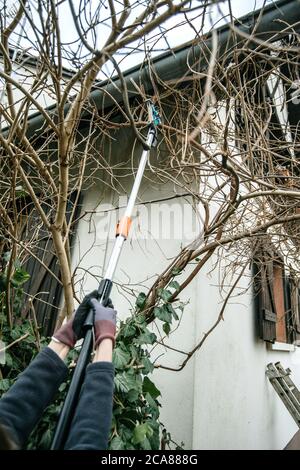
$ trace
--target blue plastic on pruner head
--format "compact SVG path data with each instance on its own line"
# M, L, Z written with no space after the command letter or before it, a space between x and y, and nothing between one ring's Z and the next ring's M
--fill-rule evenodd
M160 116L158 111L156 107L153 104L152 107L153 123L156 126L160 124L161 122Z
M147 101L149 118L150 123L154 125L154 126L158 126L161 122L160 116L158 111L157 109L150 100Z

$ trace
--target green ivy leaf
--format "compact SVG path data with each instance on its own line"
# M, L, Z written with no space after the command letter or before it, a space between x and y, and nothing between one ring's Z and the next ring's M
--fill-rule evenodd
M146 395L147 391L151 396L151 397L155 399L162 394L160 392L157 388L153 382L146 376L145 378L144 376L143 387L143 391Z
M116 426L116 423L114 423L115 419L116 416L118 418L121 414L122 416L122 414L124 407L122 406L115 406L113 412L114 412L113 419L113 426Z
M18 186L16 186L15 191L16 198L19 198L26 197L27 193L28 194L26 190L20 185Z
M67 385L67 384L68 383L64 382L60 385L59 390L59 392L62 392L66 389Z
M20 268L21 269L16 269L11 279L11 284L15 287L19 287L23 285L30 277L30 275L24 270Z
M16 270L21 269L21 263L19 259L17 258L16 258L13 264L14 264L14 266Z
M160 406L156 398L161 394L153 382L145 376L153 372L154 367L147 349L149 344L153 344L156 340L156 335L148 329L146 320L142 310L138 310L136 314L121 323L113 360L116 368L115 381L115 395L112 428L118 432L111 437L110 450L122 450L159 449L161 425L159 418ZM14 264L13 289L13 314L19 319L12 332L7 325L4 299L6 295L0 292L1 305L0 314L2 339L7 345L19 338L26 333L31 332L16 348L12 348L6 355L7 362L4 368L4 379L0 381L0 395L10 388L15 378L31 361L37 353L36 339L32 332L32 325L20 315L23 303L24 293L23 284L29 279L29 275L22 269L21 263L18 259ZM55 400L46 410L41 421L32 434L27 446L32 449L46 449L50 447L55 426L64 401L73 368L70 368L66 383L62 384ZM161 292L161 306L157 317L162 316L163 325L169 326L165 318L171 321L174 316L172 304L167 302L176 285L170 284L167 290ZM142 292L137 298L137 309L142 309L145 305L146 295ZM69 354L68 363L73 359L77 359L79 352L73 351ZM125 368L132 360L139 368ZM46 339L41 335L41 344L46 344ZM5 275L2 281L5 290Z
M115 436L112 440L110 444L110 449L113 450L123 450L125 449L125 445L121 438L119 436Z
M139 361L140 356L140 352L136 346L135 344L130 344L128 348L131 359L132 360Z
M135 426L135 423L139 422L141 418L141 414L139 410L137 410L137 406L127 405L127 407L124 411L124 408L121 415L119 418L120 422L124 423L125 421L130 431L131 429L131 436L132 438L132 433ZM124 427L122 433L119 430L119 435L121 436L123 440L127 440L124 437ZM127 393L126 396L127 398Z
M9 379L3 379L1 380L0 381L0 391L5 392L10 388L11 382Z
M172 295L171 291L170 291L166 289L159 289L158 294L159 297L166 302L169 302L170 298L171 300Z
M135 343L138 344L142 345L143 344L153 344L156 340L157 338L155 334L151 332L147 329L145 329L145 331L136 338Z
M169 283L168 287L173 288L176 290L178 290L180 288L180 284L175 280L173 280Z
M12 340L14 341L20 337L23 333L22 329L20 325L16 325L14 329L12 330L10 335L11 335Z
M136 328L130 323L126 323L122 325L120 329L121 336L123 336L123 338L129 338L135 336L136 332Z
M171 323L172 321L172 314L167 307L167 305L164 305L160 307L155 307L153 312L156 318L157 318L162 321L167 323Z
M126 450L131 450L135 451L137 449L130 443L126 445Z
M132 438L132 426L130 429L125 426L121 424L119 428L119 434L120 436L124 443L125 442L130 443L130 442ZM135 424L133 424L133 427L135 427Z
M178 322L179 318L175 310L173 311L173 315L175 319L176 320L177 320Z
M159 425L157 421L151 420L150 424L154 432L153 434L149 439L151 446L152 449L159 449L160 447L160 440ZM159 412L157 412L157 418L154 417L155 420L157 420L159 416Z
M139 314L137 315L136 315L134 319L135 325L139 328L145 328L146 326L145 316L143 314Z
M164 323L163 326L163 330L168 337L171 329L171 328L169 323Z
M145 450L150 450L152 449L149 439L146 437L142 443L140 444L142 449Z
M148 436L151 437L153 433L153 431L150 425L146 422L145 423L137 425L134 430L133 434L133 438L132 440L133 444L139 444L143 443Z
M48 428L43 435L41 439L39 444L39 448L44 449L49 449L52 441L52 430Z
M147 411L152 415L154 419L157 420L159 416L159 413L158 404L151 396L147 391L145 398L148 403ZM157 422L155 421L155 425L157 425Z
M113 362L116 368L118 369L122 369L127 365L130 360L130 354L119 347L116 347L113 352Z
M31 334L29 334L27 338L28 343L36 343L36 339L35 336L34 336Z
M126 399L131 403L133 403L137 401L139 397L139 390L137 390L131 389L126 395Z
M147 374L152 373L153 369L154 371L154 366L153 364L148 357L145 357L142 359L142 363L144 367L143 373Z
M14 365L12 356L7 352L5 352L5 366L9 367L10 368L14 366L12 365Z
M136 304L137 308L141 309L140 310L144 307L146 299L146 294L142 292L140 292L136 300Z
M122 392L127 393L131 390L138 390L140 389L140 385L138 381L136 379L134 372L130 371L125 371L121 373L117 373L115 376L115 383L116 389L121 391Z
M175 310L171 304L166 304L166 307L167 309L170 313L175 319L176 320L177 320L178 322L179 318Z

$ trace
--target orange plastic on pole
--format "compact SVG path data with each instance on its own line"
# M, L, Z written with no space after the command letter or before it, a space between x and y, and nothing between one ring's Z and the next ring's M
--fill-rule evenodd
M130 217L126 216L123 216L117 224L116 231L116 236L122 235L125 239L127 239L132 221Z

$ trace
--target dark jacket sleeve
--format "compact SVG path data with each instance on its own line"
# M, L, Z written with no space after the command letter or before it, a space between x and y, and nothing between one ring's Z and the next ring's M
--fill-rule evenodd
M108 362L98 362L88 365L77 408L71 426L69 435L64 449L85 450L102 450L107 448L109 434L111 426L114 382L114 367L112 363Z
M65 380L68 368L65 364L54 351L47 347L37 355L37 356L19 377L10 389L3 396L0 401L0 423L6 427L11 433L13 439L19 447L23 446L31 432L41 417L45 408L49 405L61 383Z

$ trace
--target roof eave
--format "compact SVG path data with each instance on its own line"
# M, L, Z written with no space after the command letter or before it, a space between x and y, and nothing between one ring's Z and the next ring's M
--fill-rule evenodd
M273 4L265 7L258 25L257 21L262 10L257 10L237 20L235 24L241 31L250 35L255 28L254 38L264 41L269 41L276 35L282 33L286 35L293 31L287 25L296 25L294 31L300 32L300 0L281 0ZM152 66L162 81L178 79L189 73L188 56L192 52L194 62L198 62L198 68L204 67L208 63L203 55L203 51L211 48L211 33L209 33L204 41L195 45L191 42L152 59ZM90 93L90 99L97 108L103 110L123 101L120 79L116 76L112 79L98 83L96 88ZM128 70L123 74L126 82L129 96L131 98L137 95L137 91L132 83L142 84L146 93L151 94L153 88L147 65L138 65ZM234 34L229 23L216 29L218 36L218 53L219 57L226 53L229 57L234 45ZM29 118L27 132L28 137L32 136L36 131L40 132L44 124L44 117L37 113ZM53 105L47 109L50 114L55 114L57 105ZM248 41L247 47L254 48L258 44ZM239 43L241 47L246 40L241 36ZM69 110L70 103L65 106L65 112Z

